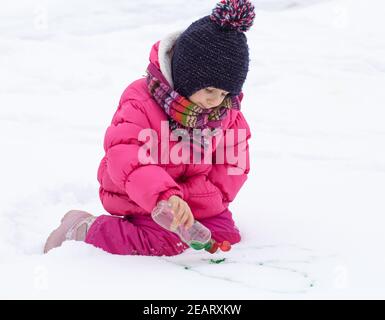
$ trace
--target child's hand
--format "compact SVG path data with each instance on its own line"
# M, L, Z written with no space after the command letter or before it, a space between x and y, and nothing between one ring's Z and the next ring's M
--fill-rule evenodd
M180 225L184 225L185 229L186 229L190 228L193 224L194 222L194 218L190 208L188 204L184 200L177 196L173 195L168 200L168 204L169 202L174 215L174 219L171 226L174 230L175 229Z

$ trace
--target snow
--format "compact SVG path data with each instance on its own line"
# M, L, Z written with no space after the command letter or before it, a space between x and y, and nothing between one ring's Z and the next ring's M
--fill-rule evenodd
M344 0L325 1L287 0L255 0L257 11L255 26L247 33L251 57L250 71L244 88L245 96L242 108L252 130L250 177L230 208L244 239L229 252L217 254L214 259L227 258L221 264L212 264L208 253L189 250L177 257L115 256L81 242L68 242L44 256L42 250L45 240L65 212L71 209L83 209L96 215L106 214L99 200L96 173L103 151L103 138L124 87L144 74L151 45L169 32L187 27L189 23L210 12L216 1L143 0L139 1L50 1L2 0L0 15L0 145L2 152L0 163L2 203L0 207L0 299L246 299L385 298L384 216L385 166L385 23L382 18L385 7L384 1Z

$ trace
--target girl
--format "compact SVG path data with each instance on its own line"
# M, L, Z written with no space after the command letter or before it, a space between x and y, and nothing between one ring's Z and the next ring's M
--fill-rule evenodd
M71 210L62 218L60 226L49 235L43 252L59 246L66 240L84 241L113 254L170 256L182 253L188 246L182 242L176 234L162 228L151 219L151 212L159 201L166 200L171 204L174 215L174 225L189 228L196 219L211 230L212 238L219 242L226 240L233 244L240 242L240 235L228 207L246 180L249 172L249 158L248 141L250 137L250 129L240 109L240 104L243 95L241 91L247 75L249 64L249 53L245 33L251 26L255 17L253 5L247 0L221 0L210 14L192 23L185 31L172 34L154 44L151 50L146 77L133 82L124 91L110 125L107 129L104 142L105 155L101 161L97 175L100 185L99 194L104 208L110 215L95 217L85 211ZM190 154L181 161L175 161L176 154L174 148L179 142L164 136L164 122L173 133L187 141L197 155L207 149L209 138L213 139L210 162L192 161ZM244 160L242 164L215 156L222 145L224 149L233 148L243 155ZM148 143L141 138L145 128L161 137ZM143 148L150 145L153 152L150 162L143 161ZM193 129L201 129L205 133L198 138ZM232 128L233 140L226 138ZM167 147L161 144L167 139ZM160 157L168 161L159 161ZM216 135L221 130L222 136Z

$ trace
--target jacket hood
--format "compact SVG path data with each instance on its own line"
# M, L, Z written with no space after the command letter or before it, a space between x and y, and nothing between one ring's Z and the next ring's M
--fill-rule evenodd
M153 64L159 68L163 75L169 83L173 90L174 88L172 74L171 64L173 51L176 41L180 35L184 31L177 31L167 35L161 40L157 42L152 46L149 59Z

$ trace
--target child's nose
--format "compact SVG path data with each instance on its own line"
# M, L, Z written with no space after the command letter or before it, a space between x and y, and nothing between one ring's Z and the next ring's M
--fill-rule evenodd
M217 106L221 103L221 99L222 99L220 95L218 95L213 98L208 99L207 102L208 107L213 107Z

